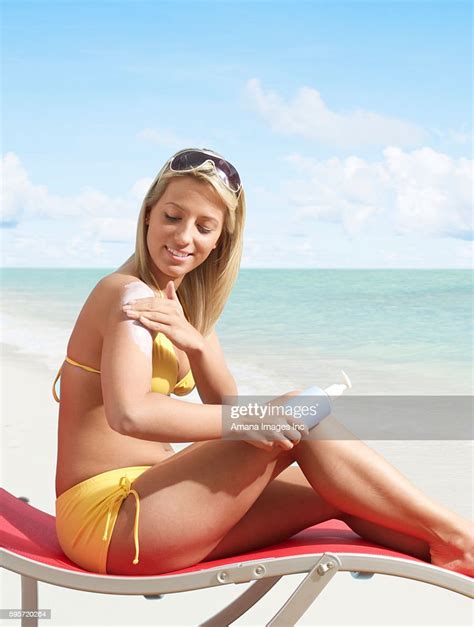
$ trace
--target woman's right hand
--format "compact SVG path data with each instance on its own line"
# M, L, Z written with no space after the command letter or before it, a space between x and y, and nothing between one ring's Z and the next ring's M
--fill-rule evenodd
M249 432L249 439L244 439L245 442L263 450L269 451L273 450L276 446L284 450L290 450L300 442L303 435L308 435L309 431L304 422L291 416L285 416L278 415L262 419L261 418L260 427L262 424L275 426L276 430L265 430L261 429L257 432ZM299 394L301 390L294 390L280 397L271 400L267 405L274 406L284 405L289 398Z

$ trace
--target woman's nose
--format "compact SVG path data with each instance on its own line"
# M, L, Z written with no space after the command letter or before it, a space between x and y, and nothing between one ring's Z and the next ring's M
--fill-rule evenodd
M175 235L176 243L182 247L188 244L192 240L192 235L191 231L192 229L192 225L183 223L179 227L176 231Z

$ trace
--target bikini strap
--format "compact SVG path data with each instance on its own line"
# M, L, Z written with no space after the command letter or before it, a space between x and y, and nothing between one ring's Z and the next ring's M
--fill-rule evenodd
M59 403L60 399L56 392L56 384L59 379L60 378L62 369L64 363L61 365L55 378L52 387L52 394L56 402Z
M100 370L95 369L86 365L81 364L77 362L66 356L65 361L72 365L77 366L89 372L100 374ZM56 385L61 375L62 369L64 362L59 369L53 384L52 389L52 393L55 400L59 403L60 399L56 392Z
M66 356L65 361L72 365L78 366L79 367L87 371L95 373L100 374L100 370L95 369L91 367L87 366L75 361L70 358Z

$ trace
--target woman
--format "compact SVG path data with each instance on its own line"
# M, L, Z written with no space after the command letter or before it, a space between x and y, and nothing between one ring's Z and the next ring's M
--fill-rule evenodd
M122 575L151 575L186 567L202 560L220 558L280 541L311 525L333 518L341 519L362 536L462 573L473 574L472 524L426 497L369 447L352 437L331 415L320 423L310 439L302 439L295 428L270 441L222 440L221 410L224 397L237 394L236 384L227 366L214 327L236 278L241 255L245 205L244 192L236 169L216 153L208 150L190 149L178 152L164 165L147 193L139 216L135 254L119 269L98 282L80 313L68 345L66 362L62 366L56 486L57 532L65 553L80 566L95 572ZM193 404L169 397L171 392L181 397L196 385L203 404ZM176 454L169 442L195 442ZM299 391L293 391L274 402L280 403Z

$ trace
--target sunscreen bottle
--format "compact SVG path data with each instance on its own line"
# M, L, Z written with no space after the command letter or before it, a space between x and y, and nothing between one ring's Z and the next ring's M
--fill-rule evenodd
M292 407L296 406L309 408L309 415L302 416L301 419L310 430L316 426L331 413L331 401L337 398L347 390L352 388L351 381L345 372L341 370L343 377L343 383L333 384L324 390L316 386L312 386L301 391L299 395L292 397L284 403L285 407ZM312 397L312 402L305 401L305 397Z

